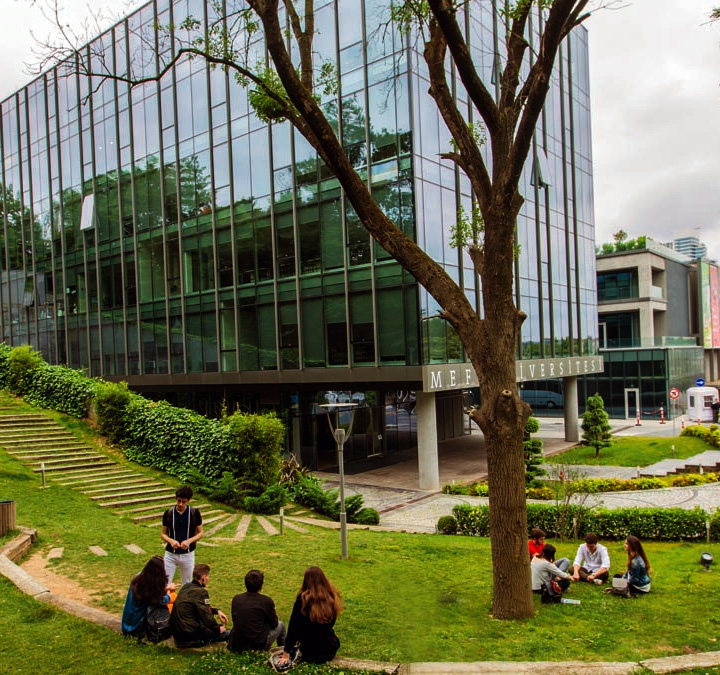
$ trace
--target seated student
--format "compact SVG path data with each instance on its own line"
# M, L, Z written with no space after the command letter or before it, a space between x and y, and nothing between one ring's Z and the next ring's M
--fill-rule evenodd
M597 535L593 533L588 533L585 537L585 543L579 546L574 562L574 572L573 577L576 581L580 580L598 584L601 584L608 580L609 575L610 561L608 552L606 547L598 543L599 539Z
M640 540L636 537L631 535L627 537L624 543L624 547L628 554L627 569L623 576L628 580L628 589L631 594L642 594L650 591L651 581L649 574L651 570L650 565Z
M246 589L245 593L235 595L232 601L231 612L233 627L228 643L228 649L234 652L241 652L247 650L269 650L277 639L278 646L284 646L286 631L283 622L279 621L273 600L268 596L259 593L263 586L264 576L261 571L253 569L246 574L244 582Z
M176 597L170 619L170 628L177 647L191 647L201 646L210 642L226 641L231 634L224 625L220 625L215 621L214 614L218 617L223 624L227 623L227 616L221 611L210 606L209 593L206 589L210 574L210 566L205 564L199 564L194 567L192 581L181 588Z
M531 559L540 555L545 544L545 533L539 528L532 528L530 535L530 539L528 542L529 553Z
M289 661L296 661L297 646L299 642L302 660L314 663L323 663L333 660L339 648L340 642L333 629L337 617L342 610L340 594L319 567L310 567L305 572L301 589L296 598L292 611L284 651L276 658L281 669Z
M531 562L532 586L533 593L542 593L542 584L553 579L558 581L563 591L567 589L573 577L565 572L569 566L569 559L563 558L555 562L554 557L557 549L551 544L545 544L540 555L533 558Z
M144 567L132 580L129 586L122 615L121 626L123 635L141 638L145 635L147 610L153 605L168 604L170 600L169 591L175 591L175 584L167 584L167 578L163 558L159 556L153 556Z

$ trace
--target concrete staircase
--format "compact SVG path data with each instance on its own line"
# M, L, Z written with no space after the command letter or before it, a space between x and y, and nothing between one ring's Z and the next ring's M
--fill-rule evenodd
M666 459L649 466L645 467L640 470L640 475L644 477L661 477L673 474L686 474L690 473L694 474L720 471L720 450L710 450L686 459Z
M160 530L164 511L175 503L174 489L156 479L135 471L96 451L51 418L41 413L14 413L5 406L0 409L0 447L37 473L45 472L46 480L77 490L102 507L112 509L115 514L128 517L136 523ZM273 521L279 525L279 517L268 517L233 514L211 505L193 502L194 507L201 509L205 534L203 543L213 545L209 540L240 519L231 536L216 536L216 541L237 541L245 538L251 523L255 521L260 527L259 532L264 535L273 536L280 533ZM289 513L283 525L288 529L303 533L308 532L299 523L293 523ZM318 519L317 525L323 527L339 525ZM301 520L306 526L312 518L306 517ZM302 510L293 515L298 516L307 514Z

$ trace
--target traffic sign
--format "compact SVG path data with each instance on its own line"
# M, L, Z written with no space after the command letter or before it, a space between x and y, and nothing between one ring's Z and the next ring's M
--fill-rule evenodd
M705 380L702 378L697 378L695 384L696 382L696 386L701 387L703 387L705 384Z
M674 387L669 390L669 396L671 399L675 399L679 398L680 394L680 390Z

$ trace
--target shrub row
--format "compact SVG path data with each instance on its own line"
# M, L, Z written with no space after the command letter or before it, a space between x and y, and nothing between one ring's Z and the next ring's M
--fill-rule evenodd
M538 527L551 536L569 537L573 535L573 520L577 518L578 536L583 537L586 533L594 532L601 538L619 540L633 534L641 539L670 541L703 539L707 536L706 522L710 520L710 536L713 541L720 541L720 513L710 515L700 508L689 510L677 508L650 508L592 509L575 505L561 505L527 504L528 534L533 527ZM475 536L490 536L488 506L457 505L453 509L453 516L457 521L457 534ZM443 522L443 530L449 529L449 525Z
M82 372L64 367L47 365L40 353L27 346L13 348L3 343L0 347L0 385L34 405L56 410L82 418L92 414L101 432L107 435L110 441L121 446L127 457L141 464L155 467L205 489L232 492L227 485L228 480L234 480L234 493L242 498L261 495L266 488L277 481L285 432L283 424L274 414L248 415L237 412L220 420L212 420L190 410L175 407L164 401L154 402L130 391L125 383L113 383L85 376Z
M712 472L704 474L680 474L663 478L657 477L642 477L634 479L603 478L583 479L572 482L572 493L588 494L610 492L632 491L692 486L716 482L720 481L720 475ZM456 484L444 484L443 489L444 494L488 496L488 483L473 483L466 485ZM558 498L558 491L546 486L526 488L526 498L537 500L554 500Z
M688 436L701 438L706 442L716 448L720 448L720 427L714 424L713 424L708 427L701 425L693 425L685 427L681 432L680 436Z

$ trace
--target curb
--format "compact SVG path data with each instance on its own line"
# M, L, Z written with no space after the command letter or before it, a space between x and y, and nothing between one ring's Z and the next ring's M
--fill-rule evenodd
M337 667L385 673L389 675L506 675L510 673L518 675L630 675L641 668L659 674L683 672L690 669L720 666L720 651L675 656L662 657L635 662L586 662L580 661L558 662L446 662L392 663L337 657L330 664ZM16 563L37 539L37 531L20 527L21 534L0 550L0 574L11 582L22 592L40 602L50 604L70 614L121 633L121 618L114 615L55 594L20 567Z

